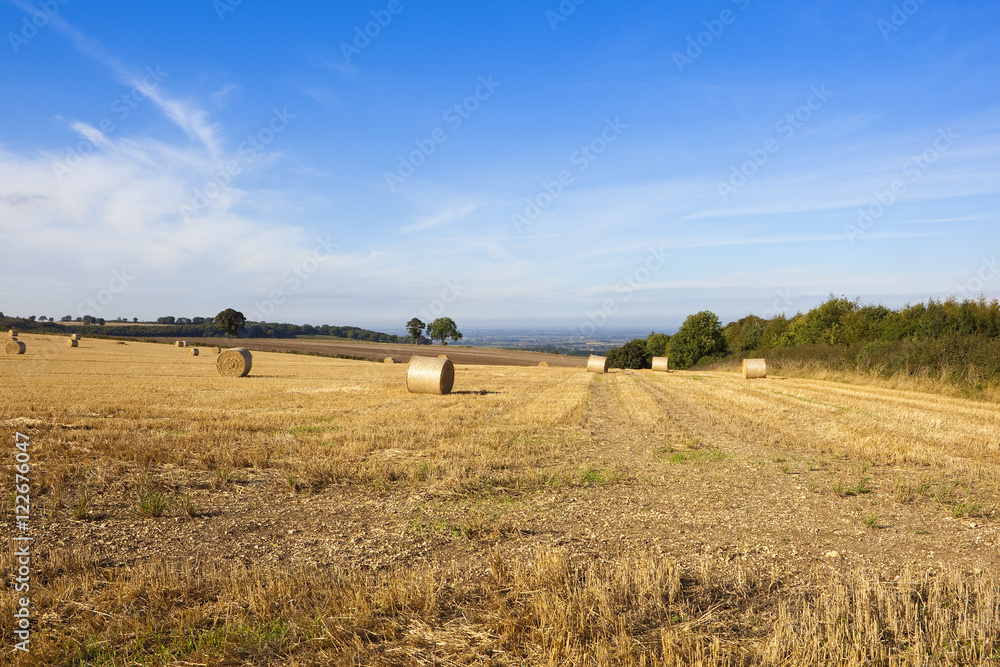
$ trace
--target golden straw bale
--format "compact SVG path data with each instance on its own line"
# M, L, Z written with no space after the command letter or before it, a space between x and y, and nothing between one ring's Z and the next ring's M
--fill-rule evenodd
M25 354L26 346L24 342L15 340L11 340L6 342L5 350L8 355L21 355Z
M67 340L67 347L75 348L79 346L79 341L71 338Z
M746 379L753 379L766 378L766 359L744 359L742 368L743 372L743 377Z
M385 357L383 361L383 363L388 364L394 364L399 363L398 360L393 357L389 356L391 357Z
M413 356L408 365L406 382L407 390L411 393L436 394L440 395L449 394L453 388L455 373L453 363L448 359L439 357L435 358L419 356Z
M217 360L217 369L220 375L230 377L241 377L245 376L250 372L252 364L252 358L251 354L247 349L241 348L232 348L226 350L220 354Z
M191 348L188 353L192 356L199 356L199 349L197 348Z
M669 372L669 362L668 357L652 357L652 370L659 372Z
M588 372L603 374L608 372L609 365L607 357L594 355L589 356L586 368Z

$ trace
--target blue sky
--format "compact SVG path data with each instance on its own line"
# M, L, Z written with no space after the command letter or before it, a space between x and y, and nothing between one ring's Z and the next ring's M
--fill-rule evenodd
M451 316L461 327L565 329L587 335L610 329L672 330L691 312L710 308L726 321L746 315L807 310L832 292L892 306L950 295L1000 297L1000 103L1000 6L992 2L772 2L729 0L695 3L582 0L535 2L390 0L284 4L229 0L165 3L0 0L0 309L20 315L130 317L211 315L229 306L270 321L349 324L397 332L410 317Z

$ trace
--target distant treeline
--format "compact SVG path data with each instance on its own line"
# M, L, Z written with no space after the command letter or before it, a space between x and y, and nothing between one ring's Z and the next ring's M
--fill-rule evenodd
M7 317L0 313L0 329L7 330L12 328L24 332L57 334L79 333L83 335L97 335L111 337L171 337L182 338L225 337L225 331L215 327L212 318L160 318L159 324L126 323L88 318L84 321L65 321L58 323L51 321L40 321L36 318ZM302 335L313 335L375 342L398 343L414 343L414 339L408 336L398 336L351 326L309 325L298 325L285 323L247 322L240 338L291 338ZM431 344L429 339L421 337L416 344Z
M646 357L669 355L672 367L684 368L749 357L763 357L773 364L810 364L833 370L858 371L889 377L899 374L945 380L974 390L1000 385L1000 303L996 300L934 300L894 310L880 305L862 305L860 300L831 297L810 311L788 318L782 315L767 319L751 315L721 327L717 317L707 310L689 317L673 337L653 333L649 339L638 339L608 352L613 366L633 368L647 367Z

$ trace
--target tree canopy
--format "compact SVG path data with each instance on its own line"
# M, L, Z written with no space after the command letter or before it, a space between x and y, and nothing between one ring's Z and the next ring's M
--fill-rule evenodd
M462 333L458 331L456 324L451 318L446 317L442 317L436 319L428 325L428 335L431 340L440 340L443 346L447 344L447 339L450 338L454 341L457 341L463 337Z
M418 318L415 317L407 322L405 326L410 335L415 341L419 339L424 331L428 326Z
M214 321L215 325L225 331L226 336L230 338L237 338L246 324L246 318L243 313L228 307L215 316Z
M669 344L669 355L672 365L679 369L689 368L697 363L702 358L725 354L727 350L726 342L721 325L717 316L710 311L702 311L693 315L688 316L677 332L671 338Z

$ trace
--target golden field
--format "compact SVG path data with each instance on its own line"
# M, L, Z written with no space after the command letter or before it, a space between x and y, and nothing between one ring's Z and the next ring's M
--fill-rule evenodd
M30 655L13 654L15 594L7 587L0 616L4 662L43 665L322 665L326 664L843 665L1000 664L1000 411L994 403L861 385L779 377L747 382L735 373L620 371L594 376L580 368L458 365L454 394L414 396L405 391L406 366L257 351L249 378L223 378L216 374L214 349L192 358L185 349L159 344L85 339L73 350L61 338L25 335L26 355L0 357L0 419L5 470L4 514L13 517L15 430L31 437L32 634ZM4 575L15 570L11 548L0 556Z

